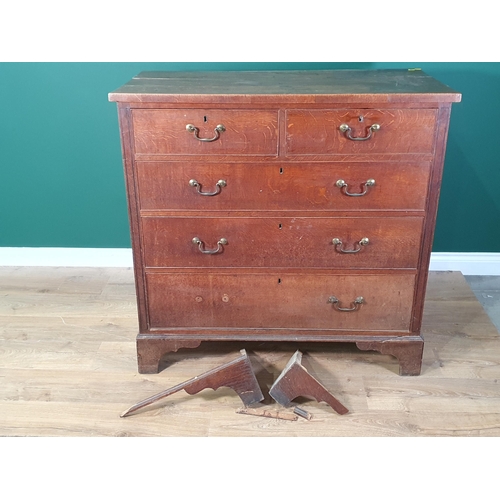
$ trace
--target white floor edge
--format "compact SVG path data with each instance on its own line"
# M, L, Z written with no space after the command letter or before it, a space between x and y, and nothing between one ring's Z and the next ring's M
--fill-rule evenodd
M0 266L13 266L17 267L28 266L33 267L37 266L70 267L132 267L133 263L132 256L132 250L128 248L62 248L0 247ZM433 252L431 256L430 271L459 271L466 275L500 275L500 253Z

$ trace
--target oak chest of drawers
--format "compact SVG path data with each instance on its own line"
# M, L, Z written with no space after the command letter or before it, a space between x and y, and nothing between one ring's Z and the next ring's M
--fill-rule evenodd
M452 101L460 101L460 95L422 72L401 70L344 71L222 72L205 73L143 72L109 96L118 106L131 229L140 331L137 338L138 365L140 373L156 373L162 355L183 347L198 347L202 341L238 341L355 342L359 348L394 355L399 359L401 374L420 374L423 348L421 321Z

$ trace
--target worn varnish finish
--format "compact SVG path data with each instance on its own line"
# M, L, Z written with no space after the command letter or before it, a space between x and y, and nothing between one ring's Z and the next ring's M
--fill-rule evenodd
M137 341L139 372L156 372L164 354L185 347L195 347L205 340L355 341L360 348L390 353L400 360L401 374L416 375L421 370L423 340L420 328L451 106L461 95L419 71L368 71L177 73L143 73L109 96L118 103L133 245L140 327ZM201 141L185 127L189 124L197 128L198 137L215 141ZM350 127L350 132L340 130L342 123ZM358 245L363 238L368 238L368 245ZM377 124L380 128L371 132L370 126Z
M282 273L278 274L270 270L258 274L241 273L224 271L183 274L147 272L148 303L150 326L155 329L178 328L207 328L211 330L197 333L208 340L213 336L224 334L224 328L243 329L234 337L245 336L250 340L253 329L262 329L283 338L299 335L302 330L317 329L303 334L313 339L324 330L334 330L325 333L330 335L355 334L359 336L373 335L394 330L400 335L409 335L415 274L372 275L367 274L351 275L307 274L303 272ZM335 309L328 299L332 296L338 297L341 307L349 308L357 297L362 296L364 301L356 312L345 312ZM259 339L261 334L255 334L255 340Z
M264 218L252 217L146 217L142 219L144 263L146 267L277 267L355 269L383 268L388 269L417 269L423 217L363 218L344 217L340 218L268 217ZM217 242L223 237L228 243L221 246L218 254L203 254L191 240L197 236L208 249L217 249ZM337 237L342 243L336 245L332 242ZM358 243L368 237L367 245Z
M350 211L354 212L375 210L424 211L430 172L430 163L350 162L310 163L306 162L296 163L288 162L272 165L232 163L182 162L150 162L136 161L136 173L139 203L142 214L147 215L146 211L163 211L198 210L223 211L248 210L264 212L275 211ZM362 193L367 180L374 179L376 184L369 188L367 194L361 197L349 197L335 183L344 179L349 193ZM193 178L201 185L200 192L213 193L217 191L217 181L224 180L228 186L221 188L218 194L210 197L201 195L189 183Z
M302 353L298 350L292 357L282 372L278 377L270 389L269 393L271 397L281 405L286 407L290 405L291 401L300 396L305 396L314 398L318 402L325 402L338 413L342 415L348 413L348 409L315 378L308 371L302 364Z
M277 111L230 110L226 109L146 110L133 109L132 114L134 133L135 154L168 154L219 155L236 154L277 155L278 149L277 129L278 121L278 115ZM193 133L186 132L186 127L189 123L199 129L199 137L211 139L215 137L214 129L220 124L224 126L225 131L220 132L220 138L212 142L205 142L194 139Z
M143 72L119 89L110 94L110 101L145 104L150 103L194 104L211 102L237 104L260 103L267 105L271 103L287 104L292 103L323 104L342 103L394 103L415 105L415 94L418 101L426 103L459 102L461 95L421 71L410 72L403 70L338 70L336 71L305 71L185 72Z
M168 368L155 375L138 375L135 338L138 326L133 269L120 268L68 268L0 267L0 436L396 436L500 436L500 336L461 273L430 273L422 326L425 343L421 375L417 377L399 377L397 359L391 355L357 349L353 344L305 342L300 344L308 371L349 409L349 414L339 416L326 405L304 397L293 402L314 415L311 422L301 418L294 422L236 414L242 404L240 397L230 388L202 391L194 396L179 391L134 417L120 419L120 414L133 403L233 360L241 349L245 348L264 396L263 408L274 411L283 409L268 396L268 391L298 347L297 342L202 342L198 349L183 349L168 354L159 366Z
M250 360L247 355L246 351L242 349L238 358L213 369L207 372L199 374L188 380L138 402L121 414L121 417L125 417L135 412L182 390L191 395L196 394L205 389L211 389L216 390L222 387L228 387L235 391L246 406L260 402L264 399L253 370Z
M384 153L433 153L436 118L437 112L433 109L406 109L402 110L394 109L383 110L369 109L342 109L338 110L289 110L286 115L287 135L287 155L328 154L329 155ZM351 135L355 138L363 138L367 136L369 127L374 124L380 125L380 130L373 132L373 139L365 141L354 141L347 138L345 134L339 133L339 126L346 123L352 130Z

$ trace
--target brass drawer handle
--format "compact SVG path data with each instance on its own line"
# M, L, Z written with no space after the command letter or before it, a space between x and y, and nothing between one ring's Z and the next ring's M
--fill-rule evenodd
M223 249L223 245L227 245L228 243L227 239L225 238L221 238L217 243L217 248L215 249L205 249L205 243L198 238L199 237L195 237L192 239L192 243L198 245L198 247L201 253L206 254L214 254L221 253Z
M193 133L195 138L200 141L205 142L212 142L220 138L220 132L224 132L226 130L225 126L221 124L217 125L214 129L215 136L212 138L200 138L198 134L199 134L199 129L193 125L191 124L187 124L186 126L186 130L191 133Z
M357 311L364 302L364 298L362 297L357 297L353 302L353 307L348 308L344 308L339 306L339 299L334 296L330 296L328 300L328 303L332 303L334 308L338 311L343 312L350 312Z
M381 127L379 124L375 124L371 125L368 129L368 134L364 137L353 137L351 134L352 129L346 124L341 124L339 128L340 131L345 134L345 136L349 139L353 141L364 141L369 140L372 136L373 132L377 131L381 129Z
M201 191L202 185L198 183L198 181L194 179L189 180L189 185L197 188L196 190L198 194L205 196L214 196L220 193L222 187L226 187L228 183L224 180L219 180L216 184L216 190L213 192L203 192Z
M333 238L332 242L335 246L336 250L341 253L351 254L356 253L357 253L361 250L362 246L365 246L369 244L369 239L365 237L358 242L354 245L358 245L358 248L351 250L346 250L342 248L343 242L338 238Z
M339 179L336 183L336 186L340 188L343 193L348 196L355 197L363 196L367 194L368 190L368 188L373 186L375 185L375 181L374 179L370 179L363 183L364 188L363 192L359 193L352 193L347 191L348 185L343 179Z

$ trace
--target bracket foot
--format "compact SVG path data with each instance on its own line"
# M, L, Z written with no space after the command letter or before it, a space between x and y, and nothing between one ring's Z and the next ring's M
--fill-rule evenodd
M365 341L357 341L356 344L359 349L364 350L372 350L377 351L383 354L388 354L396 357L399 362L399 374L405 376L416 376L420 374L421 370L424 342L422 338L399 340Z
M319 402L324 401L338 413L342 415L348 413L348 409L344 406L316 379L302 365L302 352L296 351L278 378L270 389L269 393L273 399L283 406L288 406L292 400L299 396L311 397L315 399Z
M150 335L143 335L139 334L136 341L137 349L138 372L142 374L154 374L159 372L159 365L161 360L164 355L170 352L175 352L182 348L196 348L201 344L201 340L189 339L176 339L166 338Z
M170 395L183 390L191 395L197 394L204 389L209 388L215 390L221 387L228 387L234 390L238 395L246 406L262 401L264 398L245 350L242 349L238 358L222 365L148 398L134 405L120 415L124 417L138 410Z

